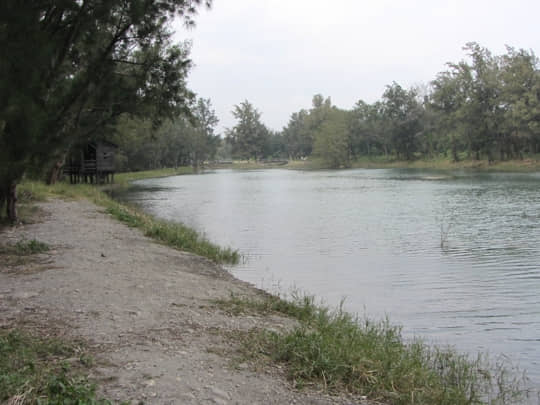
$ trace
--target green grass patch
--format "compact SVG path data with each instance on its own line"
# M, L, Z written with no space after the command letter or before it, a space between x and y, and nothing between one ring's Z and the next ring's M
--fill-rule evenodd
M13 244L0 245L0 254L8 255L21 256L25 256L29 255L42 253L46 252L50 249L47 244L34 239L30 240L21 239L17 243Z
M23 240L17 241L14 247L15 253L21 255L27 255L43 253L49 251L49 246L45 243L34 239L28 240Z
M240 256L237 250L221 247L211 242L203 235L192 229L180 223L170 222L154 218L138 209L116 201L109 197L100 187L84 184L73 185L65 183L59 183L49 186L39 182L24 181L19 187L19 192L26 194L28 200L43 200L49 198L80 199L87 199L102 207L115 218L133 227L141 229L144 234L169 246L205 257L217 263L225 263L234 264L238 263Z
M457 352L451 348L442 348L428 345L420 340L406 341L402 336L400 328L392 325L386 320L378 322L355 317L339 308L333 311L323 306L315 305L312 298L298 297L285 304L278 298L269 298L267 302L234 297L219 303L224 308L230 308L232 313L277 311L298 319L299 325L289 332L252 331L244 334L241 349L242 357L258 360L264 359L284 365L289 377L296 387L316 386L330 392L348 392L392 404L440 404L444 405L479 404L522 404L526 394L524 377L514 373L503 365L491 364L486 356L471 357Z
M489 162L486 160L474 160L466 158L457 162L452 161L450 158L440 157L429 159L422 158L410 161L399 160L394 156L385 157L383 156L364 156L350 162L350 168L368 168L372 169L391 168L432 169L437 170L471 170L490 171L513 172L531 172L540 170L540 156L536 155L532 155L521 160L514 160ZM284 168L302 170L315 170L328 169L328 167L321 159L311 158L303 160L290 161Z
M36 262L36 258L33 255L47 252L50 248L48 245L35 239L29 240L22 239L13 244L0 244L0 261L5 265L4 270L14 266L27 265Z
M171 176L183 175L188 174L193 174L194 172L192 167L180 167L178 168L170 168L133 172L128 172L115 174L115 183L121 185L126 185L132 181L150 178L166 177Z
M207 239L202 235L194 230L182 224L156 219L136 209L109 199L103 205L112 216L130 226L142 229L145 235L162 242L170 246L208 258L217 263L227 263L234 264L238 263L240 256L238 251L228 248L224 248L214 244Z
M84 405L111 404L111 401L96 398L95 386L83 375L88 366L88 357L79 346L61 341L57 339L41 338L19 330L0 330L0 402L4 402L16 404L62 405L73 404Z
M236 295L232 293L228 299L220 299L212 301L221 309L231 315L252 314L258 314L265 315L273 313L277 313L291 317L301 321L308 321L314 318L318 308L312 296L304 295L294 292L291 301L276 295L265 294L264 296L255 298L248 298Z
M357 168L405 168L424 169L447 170L473 170L490 171L513 172L528 172L540 170L540 161L534 156L521 160L498 161L490 162L486 160L479 160L465 159L455 162L448 158L440 157L429 159L418 159L410 161L405 161L399 160L393 157L386 158L382 156L380 157L364 157L352 162L352 167Z

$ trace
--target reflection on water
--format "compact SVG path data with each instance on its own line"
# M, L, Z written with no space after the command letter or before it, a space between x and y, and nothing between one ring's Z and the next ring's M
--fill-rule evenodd
M385 169L307 172L279 170L250 172L218 171L202 176L185 176L139 181L137 185L154 187L152 191L135 190L126 197L141 204L149 211L164 218L181 221L204 232L211 240L240 249L248 261L232 269L236 276L267 289L295 287L317 295L334 305L345 297L347 309L379 317L388 314L392 321L404 324L404 333L424 336L427 340L453 344L464 351L488 350L491 354L505 353L516 363L529 370L529 375L540 386L540 174L502 174Z

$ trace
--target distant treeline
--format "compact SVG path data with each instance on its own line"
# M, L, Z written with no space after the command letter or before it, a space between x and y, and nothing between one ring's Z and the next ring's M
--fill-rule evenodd
M214 158L221 143L221 138L213 132L218 121L209 99L199 99L191 108L190 114L183 114L173 119L166 120L157 128L153 127L152 123L149 119L139 118L126 114L118 119L109 138L120 147L116 160L117 169L124 171L135 171L168 167L191 166L198 167L202 162Z
M233 157L288 157L293 159L315 155L321 157L330 166L346 166L353 160L362 156L392 156L404 160L447 156L456 161L463 158L501 160L520 158L525 154L540 153L540 76L538 58L530 51L507 48L506 54L497 57L474 42L464 47L471 60L448 64L448 69L440 73L429 85L405 89L395 82L387 86L380 101L370 104L361 100L349 111L332 106L331 100L320 95L314 96L311 109L293 113L287 126L279 133L269 132L259 121L259 114L247 101L236 107L234 113L239 123L226 135L226 141L231 144Z
M141 144L143 153L136 161L145 168L190 163L216 158L255 159L281 158L298 159L313 156L319 157L330 167L345 167L360 157L386 156L403 160L444 157L454 160L469 159L506 160L540 152L540 75L538 59L532 51L519 50L509 47L504 55L497 56L474 42L465 46L468 58L457 63L451 63L429 84L406 89L394 82L387 86L380 100L371 104L359 100L350 111L333 106L330 98L314 95L310 109L303 109L291 115L288 125L279 132L270 131L261 121L261 114L248 100L236 105L232 113L237 121L236 125L226 131L224 140L214 136L210 126L197 137L187 135L192 129L182 120L166 124L153 139ZM129 158L135 143L130 140L128 144L119 140ZM212 134L204 138L203 133Z

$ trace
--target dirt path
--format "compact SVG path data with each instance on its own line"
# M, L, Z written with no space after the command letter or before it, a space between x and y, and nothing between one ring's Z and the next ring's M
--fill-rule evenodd
M231 276L224 270L205 259L160 245L145 237L138 231L115 221L89 202L53 200L39 205L44 212L42 222L8 230L0 235L0 242L16 242L23 237L46 242L53 250L40 258L40 264L10 272L0 261L0 327L28 321L46 328L57 328L70 337L84 339L96 354L96 366L93 377L98 381L100 392L107 398L154 404L348 404L365 402L344 397L331 397L321 393L294 390L277 367L257 370L250 364L231 365L235 342L225 337L231 332L253 328L280 328L290 324L290 320L278 317L229 316L213 303L215 299L229 297L231 293L246 295L259 294L257 290Z

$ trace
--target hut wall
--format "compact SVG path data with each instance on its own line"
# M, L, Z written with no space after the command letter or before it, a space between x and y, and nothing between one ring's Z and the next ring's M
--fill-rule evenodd
M103 144L97 144L96 156L97 170L100 171L111 171L111 172L115 170L115 164L114 160L116 148L112 146Z

